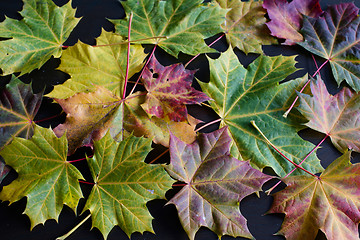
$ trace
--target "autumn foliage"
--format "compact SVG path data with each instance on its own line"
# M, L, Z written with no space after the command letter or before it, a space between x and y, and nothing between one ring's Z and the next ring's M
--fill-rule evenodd
M75 211L83 194L79 185L84 179L83 174L67 159L81 147L88 146L92 153L85 158L94 182L81 214L88 213L94 227L100 230L105 239L115 226L119 226L128 236L135 232L153 231L152 218L145 203L154 199L165 199L165 193L177 182L183 187L167 202L176 206L180 221L189 238L193 240L200 227L207 227L219 236L228 235L235 237L253 238L239 207L241 200L254 193L259 193L270 179L278 179L288 186L273 194L274 202L268 213L284 213L285 217L279 233L287 239L314 239L320 229L329 240L359 239L358 226L360 219L360 165L351 163L351 152L360 152L360 37L358 8L352 3L341 3L322 10L317 0L266 0L262 1L216 0L206 3L201 0L129 0L121 2L126 14L124 19L110 20L114 25L115 32L102 31L94 47L79 41L73 47L63 45L79 21L70 2L60 7L50 1L25 0L20 21L7 17L0 25L0 68L3 75L11 75L11 81L0 89L0 155L4 161L0 161L0 183L12 167L19 177L1 189L0 200L12 203L26 197L27 201L25 213L31 220L31 228L50 219L57 219L65 204ZM191 70L181 63L163 66L154 55L155 48L160 48L176 59L180 54L197 55L217 52L211 45L221 38L225 38L230 47L216 58L208 56L210 75L207 82L202 82L193 77L197 70ZM324 59L316 73L284 82L285 78L297 71L295 56L265 56L261 45L278 44L296 45ZM34 94L30 84L22 83L21 76L41 67L52 57L61 59L58 70L67 73L70 78L62 84L55 85L51 92ZM297 132L307 127L323 133L343 155L324 169L315 153L322 141L316 146L300 137ZM34 121L44 96L50 98L60 106L66 115L65 121L53 128L43 128ZM218 130L208 133L200 133L199 120L189 114L187 108L191 103L214 110L219 118L204 125L221 124ZM152 148L153 144L163 145L170 154L169 164L149 164L144 161ZM329 64L336 83L346 85L335 95L330 94L318 72L325 64ZM234 51L235 47L245 53L258 53L258 57L245 68L240 62ZM218 35L217 40L207 46L204 39ZM275 176L262 173L265 167L271 168ZM144 54L144 44L153 46L150 53ZM196 81L202 90L192 87ZM137 79L130 84L130 77Z

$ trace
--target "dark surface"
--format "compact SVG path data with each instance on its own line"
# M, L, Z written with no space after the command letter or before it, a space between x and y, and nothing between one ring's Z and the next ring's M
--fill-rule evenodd
M24 199L9 206L7 202L0 203L0 240L36 239L45 240L53 240L66 233L82 220L88 212L77 217L66 205L59 217L59 222L52 220L47 221L44 226L39 224L30 233L30 222L27 216L22 214L26 204L26 199ZM112 30L114 26L105 18L121 18L125 16L120 3L115 0L73 0L73 7L77 8L77 17L83 17L65 45L73 45L79 40L89 44L95 44L95 38L99 36L102 28L108 31ZM247 218L250 231L257 240L266 240L285 239L281 236L273 236L281 227L284 214L273 214L265 215L272 203L273 198L261 192L259 198L254 194L244 199L240 204L240 209L243 215ZM184 240L188 239L178 219L176 210L173 205L164 206L167 200L151 200L147 205L151 214L154 218L153 223L155 234L146 232L144 234L136 233L132 234L131 239L144 240ZM34 91L38 92L45 87L45 92L50 92L53 85L62 83L67 79L67 75L54 69L60 64L60 59L51 59L40 69L26 75L21 78L26 83L32 82ZM265 46L264 50L267 55L292 55L297 54L298 68L302 68L297 74L289 77L291 79L308 73L313 74L316 69L312 56L300 47L274 46ZM46 127L54 127L65 119L65 115L61 113L61 108L49 99L45 99L35 121L45 119L52 116L60 115L56 118L38 123ZM98 229L91 230L91 221L89 220L67 239L72 240L99 240L104 239ZM15 18L21 18L18 12L22 7L22 2L18 0L0 0L0 21L4 21L4 16ZM332 146L328 138L316 153L321 160L323 167L327 166L336 158L340 156L339 152ZM207 82L209 78L209 67L205 56L201 55L189 65L189 69L199 69L195 76L200 80ZM216 114L207 108L196 106L189 106L189 113L206 122L217 118ZM156 56L162 64L167 65L177 62L185 63L192 58L182 53L178 60L166 54L161 49L157 47ZM326 80L327 87L332 94L336 93L338 89L332 76L329 64L327 64L321 72L322 77ZM307 129L299 133L301 137L316 144L325 136L320 133ZM201 228L196 236L196 240L214 240L218 237L207 228ZM115 227L111 232L108 238L110 240L124 240L128 238L119 227ZM78 162L73 164L80 169L88 182L92 181L86 162ZM256 58L255 53L247 56L240 51L235 50L242 64L246 65ZM149 161L166 149L160 146L154 146L155 150L149 155L147 161ZM82 158L88 149L81 147L71 159ZM214 46L220 51L225 51L227 47L226 41L221 41ZM90 193L91 185L81 184L85 197ZM8 184L17 176L13 170L10 175L5 179L4 184ZM324 10L327 5L336 4L337 0L320 1ZM167 192L166 196L169 200L179 189L178 187ZM4 85L10 79L7 77L0 77L0 86ZM82 199L78 208L78 215L80 214L86 200ZM264 189L270 188L277 181L273 180L264 185ZM353 162L360 162L359 154L354 154ZM316 240L326 239L320 230ZM205 129L206 132L215 130L217 126L212 126ZM166 153L161 161L166 162L170 156ZM316 58L318 65L324 62L324 59ZM56 0L56 4L63 4L68 1ZM224 235L223 240L236 239ZM146 46L146 52L151 51L151 46ZM264 169L267 173L272 174L271 169ZM208 44L216 37L207 40ZM360 8L360 1L355 2ZM217 57L218 53L210 56ZM276 190L283 188L283 184Z

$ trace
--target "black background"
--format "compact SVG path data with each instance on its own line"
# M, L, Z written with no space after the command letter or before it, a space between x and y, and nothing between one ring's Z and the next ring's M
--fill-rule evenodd
M60 215L58 224L55 220L49 220L43 225L38 225L30 232L30 222L27 216L22 214L26 204L26 198L8 206L8 202L0 202L0 240L18 240L22 239L33 240L53 240L66 233L84 218L89 212L79 216L86 200L82 199L78 208L77 217L72 210L65 206ZM76 17L83 17L64 45L73 45L79 40L92 45L96 43L95 38L99 36L102 28L108 31L113 31L113 26L106 18L115 19L124 17L124 11L119 1L113 0L73 0L72 5L77 8ZM240 203L240 211L247 218L250 231L257 240L266 240L285 239L284 237L273 235L279 230L285 214L266 214L272 204L273 198L261 191L259 198L254 194L247 197ZM153 224L154 234L149 232L132 234L130 239L143 240L184 240L188 239L178 219L176 210L173 205L164 206L167 200L154 200L147 203L150 213L154 217ZM62 83L70 76L57 70L60 60L51 58L42 68L20 78L27 83L32 83L34 92L38 92L45 88L45 92L50 92L53 85ZM263 49L266 55L299 55L296 59L299 63L295 66L301 69L297 73L288 77L290 79L301 76L306 73L313 74L316 70L312 56L299 46L280 46L264 46ZM46 97L34 121L42 120L54 116L58 117L47 121L42 121L38 124L45 127L54 127L65 120L65 114L61 112L61 108ZM0 21L5 20L5 16L13 18L21 18L19 12L22 8L22 0L0 0ZM88 220L75 232L67 240L103 240L101 233L96 229L91 230L91 220ZM324 168L341 155L327 139L316 153L320 159ZM205 56L201 55L187 67L191 69L199 69L195 76L202 81L209 82L209 71L208 62ZM168 55L158 47L155 53L158 60L164 65L181 62L185 64L192 57L181 53L178 60ZM206 122L216 119L217 115L212 111L206 108L197 106L188 106L189 113ZM339 90L332 76L329 63L321 71L322 77L325 81L330 92L334 94ZM302 138L317 144L325 135L306 128L299 133ZM201 228L196 235L196 240L214 240L218 237L207 228ZM129 238L119 227L115 227L108 236L108 240L124 240ZM256 53L247 55L236 49L235 51L241 63L246 66L257 57ZM92 182L89 170L85 162L78 162L73 164L80 169L87 181ZM163 147L154 145L155 149L149 155L146 161L150 161L166 149ZM220 51L225 51L228 46L224 39L213 46ZM90 153L89 149L81 148L70 159L82 158L85 152ZM336 0L319 1L324 11L328 5L340 3ZM9 184L16 176L16 172L12 171L2 184ZM90 192L92 186L81 184L85 198ZM177 187L167 192L166 197L168 200L181 188ZM10 76L0 77L0 86L3 86L10 80ZM360 154L353 153L352 163L360 162ZM278 181L274 180L265 184L263 189L268 189ZM203 132L209 132L215 130L218 126L206 127ZM166 153L158 162L166 162L170 157ZM319 232L316 240L326 239L323 233ZM62 0L55 0L55 4L62 5L68 1ZM319 66L325 61L321 58L315 57ZM206 40L208 44L215 40L216 36ZM153 46L145 46L147 53L151 50ZM236 239L224 235L223 240ZM271 169L266 168L265 173L272 174ZM355 4L360 8L360 0L356 0ZM283 183L274 193L284 187ZM218 54L212 54L211 57L218 57ZM199 88L195 83L194 87ZM342 0L341 2L351 2Z

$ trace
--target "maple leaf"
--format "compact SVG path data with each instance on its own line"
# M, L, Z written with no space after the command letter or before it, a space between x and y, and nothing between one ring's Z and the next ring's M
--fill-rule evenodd
M68 140L69 149L68 151L69 155L73 154L78 147L89 144L94 140L99 140L105 135L112 123L114 115L120 104L120 99L114 95L108 90L102 87L97 86L95 92L77 94L67 99L53 99L58 103L59 103L65 113L67 113L67 117L65 123L58 125L54 130L55 134L59 137L63 135L66 131L66 136Z
M268 14L271 21L266 24L270 30L273 36L287 40L283 43L286 45L293 45L299 42L303 42L303 37L299 31L301 27L303 19L303 15L315 18L321 15L322 11L318 0L294 0L289 3L287 0L264 0L263 6L267 11Z
M266 12L262 5L262 1L258 1L252 0L245 2L238 0L216 0L222 8L226 9L230 9L226 16L226 22L222 26L226 34L227 38L229 42L233 47L237 47L241 50L245 52L246 54L250 52L257 53L262 53L261 45L276 43L276 39L270 36L270 33L265 24L266 20L265 16Z
M82 195L78 179L83 179L81 174L71 163L67 162L67 144L66 137L57 138L51 129L47 129L36 126L33 137L29 140L21 138L15 138L12 143L4 147L0 152L6 163L16 170L18 177L10 184L4 187L0 194L0 200L5 201L10 201L10 204L27 196L27 203L24 213L29 216L31 224L31 229L36 225L44 222L48 219L53 219L57 220L64 204L68 206L75 211L78 203Z
M16 136L26 138L30 138L33 133L33 129L35 124L33 120L40 106L42 99L42 93L34 94L33 93L30 85L22 83L19 79L14 76L12 76L10 83L6 85L4 89L0 89L0 149L4 146L10 143L12 139Z
M53 91L46 96L53 98L65 99L78 93L95 91L97 86L101 86L106 88L118 96L122 96L124 86L127 61L127 44L120 44L125 43L122 37L103 30L102 34L96 40L98 46L92 46L79 42L73 46L68 48L62 55L59 70L64 71L72 77L63 84L55 86ZM143 64L143 60L146 56L143 51L142 47L138 45L132 45L130 49L129 70L129 77L141 70Z
M168 119L169 118L162 119L155 117L156 116L151 117L142 109L140 105L144 103L145 99L145 95L141 92L137 92L125 98L124 107L124 116L126 116L124 119L124 129L128 132L133 134L138 137L143 136L147 137L152 138L154 143L169 147L170 136L170 132L183 141L189 144L196 140L196 132L194 131L198 121L194 118L189 115L187 117L187 121L181 122L175 122Z
M317 18L304 17L304 22L301 31L306 41L298 43L307 50L315 54L328 60L330 63L334 77L339 85L344 79L357 93L360 89L360 37L359 33L360 19L358 13L359 9L352 3L343 3L338 5L330 6L321 17Z
M274 195L274 201L269 213L286 213L285 218L279 233L283 235L288 239L315 239L319 228L324 233L329 240L346 239L353 240L359 240L358 225L360 218L360 197L359 193L360 183L360 164L356 164L352 165L350 162L351 152L346 153L329 165L318 179L308 175L302 176L292 176L282 180L288 185L285 189L279 192Z
M313 145L303 140L298 136L297 132L304 127L300 124L306 121L297 111L289 119L282 116L296 96L294 90L303 85L307 79L302 78L284 83L279 85L278 83L296 70L294 56L288 57L281 56L271 57L261 55L245 69L239 62L233 51L230 47L225 53L215 60L209 58L210 70L210 83L200 83L205 93L213 99L210 104L222 120L221 126L227 125L243 159L250 159L251 163L261 170L266 166L272 167L279 176L283 176L292 170L293 166L282 158L265 140L249 122L254 121L274 145L291 160L297 163L312 150ZM301 166L312 172L320 172L322 168L317 157L313 155ZM301 171L297 170L297 174L305 174Z
M246 220L241 214L239 208L239 203L244 197L261 190L261 186L272 177L261 173L259 170L253 169L247 161L240 161L230 156L229 148L232 140L228 134L227 126L214 132L207 134L200 134L197 140L191 144L187 144L181 141L172 135L170 142L170 165L164 166L172 177L188 184L168 202L174 204L178 211L180 220L190 239L194 239L196 233L201 226L205 226L212 230L219 236L226 235L234 236L252 237L246 225Z
M339 151L343 152L350 149L360 152L360 123L359 119L360 109L360 99L359 94L354 93L351 89L345 87L338 93L334 96L329 94L324 83L320 78L317 81L313 80L310 83L312 96L303 93L299 93L300 101L300 105L298 109L309 121L306 125L315 130L329 135L334 145Z
M154 0L129 0L121 3L124 8L126 13L134 13L131 26L131 40L139 40L138 43L145 44L156 44L170 54L176 57L181 52L191 55L195 55L199 53L214 52L215 50L207 46L203 39L210 37L222 31L221 27L227 10L223 9L216 4L202 4L203 0L185 0L181 1L173 0L166 1ZM123 36L128 36L129 18L124 20L111 20L115 25L115 31Z
M46 0L42 1L34 0L24 0L24 5L23 9L20 13L24 19L18 20L6 18L4 22L0 23L0 37L7 39L0 42L0 65L3 75L7 75L16 72L23 74L28 73L35 69L40 68L51 56L60 57L62 50L62 45L66 40L73 29L77 24L80 19L75 17L75 10L71 6L71 1L60 8L54 4L52 0Z
M153 232L151 224L152 219L146 207L146 202L153 199L164 198L165 191L170 188L174 181L168 175L161 165L152 165L144 163L144 159L151 149L151 139L139 138L130 136L119 143L114 141L108 133L101 140L95 141L94 146L95 151L93 158L87 159L95 183L83 211L90 209L93 226L99 229L106 238L108 234L115 225L119 225L128 236L132 233L138 231L140 232L147 231Z
M187 117L187 112L185 104L198 104L211 99L205 94L192 88L191 86L195 71L193 70L186 70L182 64L172 64L174 65L164 67L153 57L145 68L142 76L142 80L147 91L146 100L141 106L150 116L154 116L161 118L169 117L170 120L177 121L186 121Z

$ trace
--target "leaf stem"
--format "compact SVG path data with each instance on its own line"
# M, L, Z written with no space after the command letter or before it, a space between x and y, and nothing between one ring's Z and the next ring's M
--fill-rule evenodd
M144 72L144 71L153 55L154 55L155 50L157 46L158 45L154 45L154 47L150 55L149 56L149 57L142 70L138 78L131 91L129 95L131 95L134 91L142 76Z
M75 231L83 224L91 217L91 213L90 212L88 216L87 216L78 224L72 229L67 233L64 235L60 237L56 238L56 240L64 240L68 237Z
M300 165L316 150L326 139L329 135L328 133L315 147L311 150L299 164ZM279 180L275 185L266 191L266 194L269 195L270 195L273 190L283 181ZM285 175L282 179L284 179L286 178L294 172L297 168L293 168L295 169L292 169L289 173Z
M90 185L94 185L96 183L86 182L88 181L77 180L81 183L82 183Z
M303 168L299 165L294 162L284 155L281 151L277 149L275 145L273 145L270 141L262 132L258 127L255 122L255 121L252 120L251 123L256 129L263 137L270 146L275 150L284 158L289 162L298 168L311 175L314 177L319 178L319 177L314 174Z
M67 161L70 163L82 161L88 159L86 158L81 158L79 159ZM89 156L90 159L92 156Z
M52 116L42 119L34 121L31 121L37 124L38 123L53 119L54 118L55 118L61 115L62 114L59 114Z
M165 154L170 151L168 150L170 149L166 149L164 152L159 155L154 159L150 162L148 163L150 164L154 163L156 161L160 158Z
M225 33L223 33L223 34L211 43L208 45L210 47L217 42L224 36L225 36ZM197 58L200 54L198 54L195 56L187 62L184 66L186 68L191 62Z
M197 132L205 128L206 128L206 127L221 121L223 119L220 118L215 120L214 120L208 123L207 123L195 130L195 132Z
M131 30L131 26L133 15L132 11L129 16L129 20L128 35L128 41L127 58L126 73L124 87L123 92L122 99L125 99L127 85L129 72L129 68L130 62L129 64L130 52L130 42Z
M286 119L287 116L290 112L296 103L299 98L299 96L296 96L295 100L293 102L289 108L283 115ZM319 68L317 68L316 72L310 77L314 78L315 77L318 72L319 74L319 72L325 65L329 60L328 58ZM310 81L310 79L309 79L302 88L299 92L301 93L309 83Z

